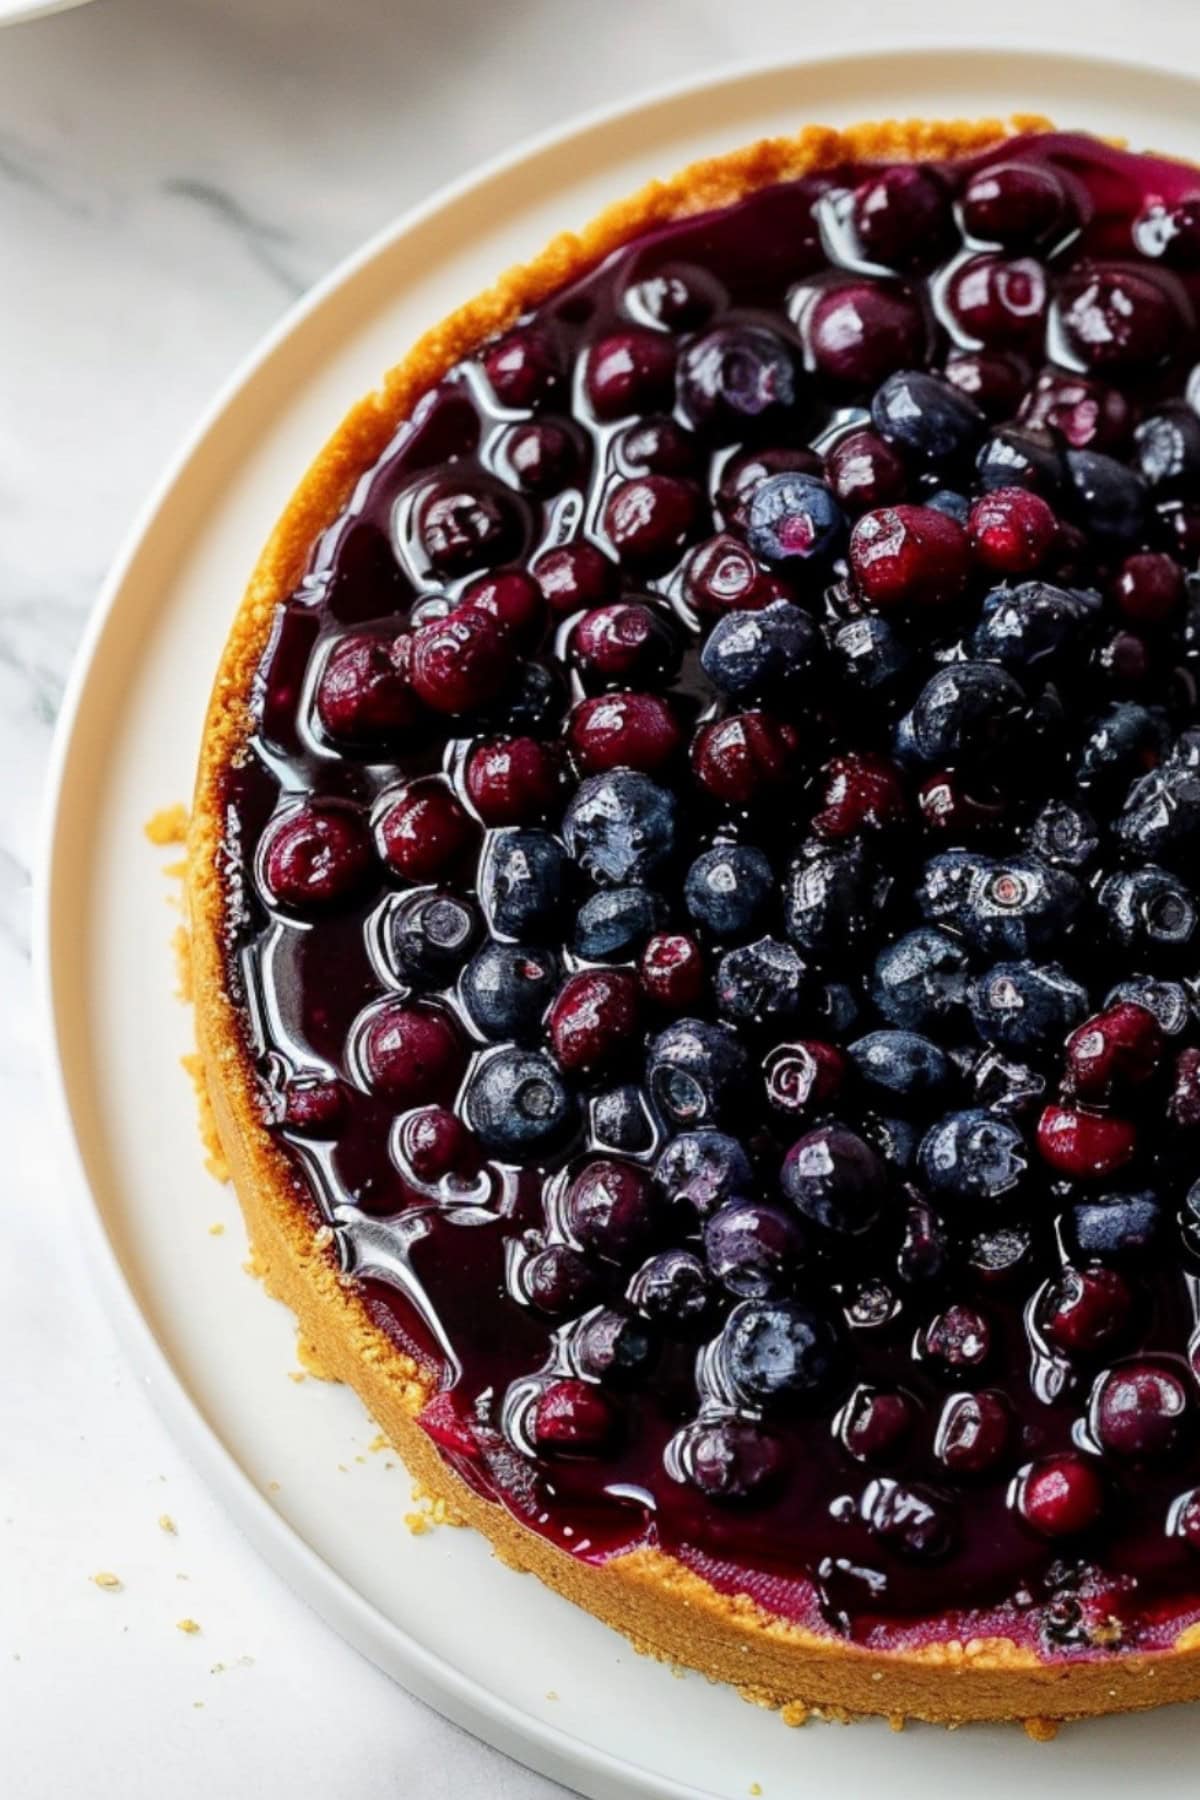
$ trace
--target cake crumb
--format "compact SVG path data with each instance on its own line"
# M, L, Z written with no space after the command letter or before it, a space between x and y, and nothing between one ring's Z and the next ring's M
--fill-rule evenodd
M798 1702L786 1704L781 1710L780 1715L784 1724L793 1728L803 1727L807 1722L810 1715L810 1709L802 1703Z
M405 1526L414 1537L425 1535L431 1528L431 1522L427 1514L420 1512L409 1512L404 1515Z
M305 1382L307 1378L306 1372L300 1368L287 1371L288 1379L297 1385Z
M553 1689L548 1689L545 1694L545 1699L550 1702L556 1702L560 1699L557 1691Z
M1025 1733L1032 1740L1036 1742L1051 1742L1057 1737L1060 1728L1059 1721L1045 1718L1033 1718L1023 1721Z
M108 1592L122 1591L123 1586L121 1579L114 1573L110 1571L99 1571L91 1576L92 1582L99 1588Z
M223 1236L226 1229L224 1222L220 1221L215 1221L208 1226L208 1235L215 1238Z
M180 802L157 810L145 823L143 829L150 843L160 847L182 844L186 841L188 822L187 808Z
M177 1535L177 1527L175 1522L169 1514L163 1513L158 1518L157 1522L160 1529L164 1532L171 1535Z
M750 1784L748 1791L749 1795L753 1797L757 1800L757 1797L762 1795L763 1791L761 1784L756 1781Z
M887 1722L890 1730L894 1733L900 1733L904 1731L906 1727L906 1717L901 1713L892 1713L887 1715Z
M176 1621L176 1629L187 1635L195 1635L201 1631L201 1627L197 1621L189 1617Z
M377 1453L389 1448L389 1441L385 1435L381 1431L371 1440L367 1447L369 1453Z
M204 1709L205 1703L201 1700L195 1700L192 1704L194 1709Z

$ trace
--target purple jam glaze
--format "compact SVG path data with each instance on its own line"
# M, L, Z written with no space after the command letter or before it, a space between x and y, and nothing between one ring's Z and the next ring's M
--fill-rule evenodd
M255 735L227 776L228 970L272 1124L380 1327L424 1365L439 1390L424 1422L459 1475L561 1548L590 1561L651 1545L786 1617L881 1649L998 1632L1051 1656L1165 1646L1200 1613L1200 1562L1177 1523L1200 1474L1194 1377L1200 1237L1200 1075L1194 1079L1196 945L1185 915L1200 860L1185 777L1167 798L1174 837L1126 797L1168 752L1187 765L1200 652L1189 507L1200 503L1200 418L1194 413L1200 176L1186 167L1052 134L1018 139L913 184L842 167L652 231L564 289L427 395L316 546L303 581L281 608L255 684ZM654 1116L679 1095L646 1047L683 1012L711 1023L720 1007L746 1060L727 1116L747 1158L728 1191L749 1206L712 1224L719 1196L667 1199L648 1177L683 1117ZM583 774L632 764L679 798L675 849L616 885L650 889L642 922L580 914L594 893L563 813ZM505 1139L515 1101L470 1098L496 1044L546 1055L548 1005L568 975L595 963L636 971L647 936L667 929L698 941L707 976L700 1000L672 1013L664 985L608 984L530 1077L527 1152ZM1038 854L1080 877L1031 949L1003 923L911 899L932 857L960 847L979 860ZM475 744L515 735L560 744L569 705L615 690L643 697L573 730L557 796L500 798L539 839L494 877L506 845L473 814L464 771ZM1147 972L1166 1037L1143 1024L1137 1070L1119 1060L1057 1163L1038 1155L1042 1104L1070 1106L1065 1036ZM953 749L915 750L911 707L941 666L966 660L1017 669L1022 726L984 766L979 715ZM821 624L836 653L793 640L770 692L698 655L719 613L782 599ZM1094 594L1072 612L1071 658L1019 659L981 624L983 600L1008 573ZM834 949L791 928L788 862L806 839L812 853L867 854L877 882ZM1099 1383L1106 1368L1144 1359L1177 1373L1188 1406L1183 1429L1150 1419L1142 1436L1172 1448L1137 1461L1105 1445ZM915 444L887 400L887 378L916 361L953 378L992 418L964 414L970 454ZM1060 1537L1021 1517L1029 1467L1074 1451L1101 1477L1100 1518ZM930 921L947 932L959 995L926 1018L908 987L869 985L878 952ZM781 1303L809 1322L800 1386L762 1398L778 1362L737 1361L732 1311ZM517 935L523 1025L489 1026L460 969L487 937L483 897L505 942ZM1114 1264L1133 1298L1118 1328L1077 1300L1069 1324L1042 1331L1065 1264ZM946 1177L937 1160L966 1109L983 1107L1020 1167L1011 1183L977 1160ZM853 1188L829 1196L793 1144L834 1118L862 1137ZM730 844L767 859L770 890L751 920L744 869L694 897L689 862ZM1167 863L1174 886L1150 896L1157 936L1131 947L1113 880ZM452 1106L471 1135L432 1119L424 1141L456 1166L421 1182L403 1150L422 1109ZM331 739L316 712L331 648L364 632L335 700L350 736ZM1065 471L1065 448L1140 460L1154 493L1111 488L1112 469ZM990 1435L948 1454L947 1400L982 1391ZM1055 518L1019 504L961 523L981 487L1039 487ZM530 586L471 600L493 568L536 571L547 599L514 626ZM868 1033L916 1029L929 1048L874 1075ZM765 709L767 725L715 739L689 768L687 747L701 723ZM1133 1162L1080 1134L1096 1113L1137 1127ZM856 493L950 513L858 525ZM650 610L590 625L586 659L571 654L572 624L618 601ZM305 796L336 804L323 832L279 829ZM572 1185L600 1156L625 1166L619 1193ZM1015 1051L1007 1035L1013 995L1047 1029ZM822 458L855 431L854 463L829 496ZM1072 993L1003 973L1021 960L1060 967ZM1099 718L1120 703L1150 708L1116 720L1080 775ZM776 940L769 969L726 956L767 933ZM462 903L432 917L403 898L427 887ZM1114 774L1103 747L1128 727L1132 748ZM974 450L987 441L1004 474L978 474ZM1174 558L1121 574L1129 553ZM999 873L1001 913L1021 879Z

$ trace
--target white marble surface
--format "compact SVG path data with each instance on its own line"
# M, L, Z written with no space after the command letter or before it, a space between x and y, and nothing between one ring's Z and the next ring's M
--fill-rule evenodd
M43 770L70 657L116 543L176 441L229 369L304 288L392 214L490 153L588 106L725 61L795 55L826 36L827 9L804 0L757 0L753 9L706 0L225 0L96 0L96 4L0 33L0 798L0 1128L5 1148L5 1249L0 1265L0 1789L9 1800L270 1794L542 1797L553 1790L433 1717L343 1646L259 1565L177 1453L124 1367L77 1258L39 1091L29 971L29 886ZM1004 7L930 0L904 21L885 0L839 0L837 32L849 45L885 34L1072 45L1072 25L1086 11L1086 45L1200 67L1200 23L1192 0L1005 1ZM88 1577L107 1568L122 1577L120 1593L101 1592ZM196 1637L173 1628L187 1614L202 1622ZM178 1523L177 1537L157 1528L164 1511Z

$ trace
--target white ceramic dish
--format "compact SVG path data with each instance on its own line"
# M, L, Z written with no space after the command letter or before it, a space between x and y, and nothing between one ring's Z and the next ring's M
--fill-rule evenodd
M366 1448L374 1432L351 1393L285 1377L295 1361L291 1319L242 1274L243 1240L233 1200L204 1174L191 1092L177 1061L189 1047L189 1017L176 1001L165 885L141 825L161 805L188 797L208 686L239 595L263 538L305 465L347 407L428 323L564 226L693 157L816 119L837 123L903 114L972 116L1024 109L1200 158L1200 81L1186 75L1044 54L915 51L852 56L724 77L593 119L492 166L403 220L336 273L281 325L218 400L139 520L98 607L65 704L51 790L40 923L40 956L65 1154L80 1188L80 1224L95 1241L97 1273L136 1361L175 1431L269 1561L342 1633L406 1686L498 1746L589 1795L745 1795L757 1781L765 1794L886 1791L897 1800L939 1792L1047 1794L1071 1774L1098 1800L1138 1787L1164 1797L1191 1795L1199 1719L1193 1710L1077 1727L1047 1750L1013 1730L915 1731L897 1743L882 1723L796 1732L704 1682L641 1660L595 1621L495 1563L476 1536L447 1530L415 1539L405 1529L407 1477Z

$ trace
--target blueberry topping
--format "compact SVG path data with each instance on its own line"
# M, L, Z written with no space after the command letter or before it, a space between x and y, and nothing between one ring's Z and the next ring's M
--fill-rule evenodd
M262 1117L311 1236L318 1210L378 1329L429 1376L420 1427L475 1485L565 1552L599 1562L646 1544L847 1643L935 1652L955 1618L1060 1672L1068 1656L1152 1655L1192 1619L1200 1592L1200 1175L1200 188L1194 171L1074 135L1023 133L957 161L834 162L698 214L672 214L576 273L433 382L370 467L365 453L238 692L249 725L222 769L221 955Z

